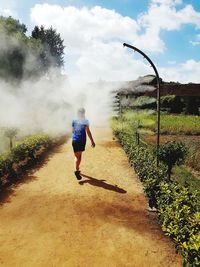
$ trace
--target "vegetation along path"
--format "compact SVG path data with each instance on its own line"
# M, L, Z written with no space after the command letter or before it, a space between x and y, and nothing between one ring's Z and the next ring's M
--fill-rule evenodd
M141 184L129 164L124 152L118 143L114 140L110 130L106 128L98 128L94 133L97 145L95 149L91 148L88 143L87 151L84 155L82 166L83 180L78 183L73 174L73 155L70 141L56 150L48 159L41 168L25 178L24 182L12 188L12 192L1 202L0 211L0 266L28 266L35 266L104 267L131 267L182 266L181 258L176 254L173 243L163 235L157 222L156 215L147 211L147 202L144 196Z

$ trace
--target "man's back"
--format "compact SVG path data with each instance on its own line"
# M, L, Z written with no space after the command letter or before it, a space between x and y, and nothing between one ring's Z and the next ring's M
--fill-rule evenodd
M73 130L72 135L72 140L75 141L86 141L86 127L90 126L89 125L89 121L86 119L76 119L72 121L72 126Z

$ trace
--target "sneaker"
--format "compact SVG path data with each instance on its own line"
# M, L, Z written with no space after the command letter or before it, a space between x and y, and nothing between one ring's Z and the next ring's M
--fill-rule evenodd
M77 180L81 180L82 178L80 174L80 171L75 171L74 173L77 179Z
M147 210L151 212L157 212L157 209L154 207L150 208L152 207L148 207L148 209Z

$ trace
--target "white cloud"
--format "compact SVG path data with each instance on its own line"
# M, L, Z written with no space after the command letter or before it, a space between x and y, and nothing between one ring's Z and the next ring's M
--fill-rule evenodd
M190 41L190 43L194 46L200 45L200 41Z
M183 8L177 11L175 5L177 4L173 1L153 1L153 4L152 4L147 12L141 15L139 22L143 27L152 28L156 28L160 31L161 30L178 30L184 24L193 24L198 28L200 28L200 12L195 11L192 5L187 5ZM173 6L169 3L174 2ZM155 5L154 2L158 2Z
M100 78L111 80L128 80L137 78L137 76L152 72L147 63L136 59L133 52L122 48L123 41L132 44L149 53L161 53L165 51L166 46L160 36L162 30L172 31L173 30L179 30L183 24L191 23L200 29L200 15L190 4L176 10L177 5L183 2L179 0L152 0L147 12L140 15L137 21L129 17L124 17L115 11L97 6L90 8L77 8L73 6L62 7L58 5L42 4L35 5L31 10L31 20L33 25L43 25L46 27L54 26L65 41L66 49L66 62L70 62L73 67L66 64L69 69L68 74L76 79L95 80ZM176 69L169 68L165 68L166 73L162 73L165 75L175 77L173 72L177 73L179 79L184 79ZM183 67L178 66L181 74ZM191 74L191 78L195 77Z
M72 52L84 47L84 48L91 44L95 40L99 40L102 42L106 42L116 40L126 40L133 41L137 36L137 32L139 28L135 20L128 17L124 17L112 10L110 10L97 6L90 9L86 8L86 7L79 9L75 7L71 6L63 8L57 5L42 4L44 5L37 4L32 8L31 13L31 20L35 23L42 24L46 26L50 26L52 25L57 28L62 35L67 41L68 49L69 47Z
M185 83L192 82L200 83L200 75L199 77L200 69L200 61L196 61L192 59L190 59L183 63L172 67L166 68L160 68L160 76L166 81L177 81Z
M1 0L0 7L0 15L7 17L9 16L18 17L17 10L16 1L14 0Z
M169 59L168 64L172 65L176 64L176 61L174 60L170 60Z
M144 34L140 35L134 40L134 45L140 47L140 49L144 50L145 51L157 53L161 53L163 52L165 48L165 44L161 39L159 35L159 31L157 28L153 27L147 27Z
M194 46L200 45L200 34L198 34L195 36L195 40L193 42L191 39L190 43Z
M183 3L182 2L182 0L152 0L152 3L158 4L171 5L175 5Z
M151 46L151 51L163 52L166 48L165 44L162 40L160 36L161 31L164 30L169 31L180 30L182 25L187 24L192 24L198 29L200 29L200 12L195 11L192 5L187 5L180 9L176 9L177 5L182 3L182 1L177 0L152 0L148 10L146 13L141 14L138 20L139 25L145 29L145 34L139 38L137 43L140 43L139 39L141 40L142 49L146 43ZM191 44L196 45L196 42ZM151 40L150 35L152 38Z
M11 16L13 16L13 12L9 9L5 8L7 9L0 9L0 13L1 15L6 17Z
M90 9L86 8L79 9L71 6L63 8L59 6L46 4L42 5L37 4L31 9L31 19L34 24L41 25L48 27L52 25L61 33L62 38L64 38L66 47L66 54L76 57L75 65L80 79L89 79L95 80L100 78L110 80L135 79L142 71L143 75L148 68L144 63L134 60L134 54L130 55L127 50L123 48L123 42L128 42L133 43L138 37L139 26L136 21L128 17L124 17L113 10L110 10L97 6Z

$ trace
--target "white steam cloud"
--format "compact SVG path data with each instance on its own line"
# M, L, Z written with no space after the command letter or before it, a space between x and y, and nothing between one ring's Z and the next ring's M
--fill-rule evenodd
M50 78L43 77L36 82L30 81L24 81L20 86L15 88L9 84L1 81L0 86L1 103L0 108L0 127L16 127L20 129L22 134L29 134L35 132L46 132L52 134L64 134L71 129L71 120L76 116L76 112L79 107L85 107L86 111L86 115L93 125L99 125L106 122L110 115L111 110L109 109L110 103L110 91L115 87L104 85L100 82L96 84L90 84L79 86L71 86L68 81L66 76L55 74L52 68Z
M0 130L6 127L10 127L19 129L19 135L22 136L38 132L43 132L55 135L66 134L71 128L71 122L74 117L76 117L77 109L84 106L86 110L86 115L93 125L99 125L107 122L110 115L110 91L116 88L116 84L114 85L110 84L109 86L101 81L94 83L90 83L77 82L73 85L70 84L67 76L52 68L47 75L45 75L39 79L28 79L25 77L20 83L10 79L9 81L2 79L0 81L0 95L1 99L0 112ZM1 40L0 47L0 56L1 56L11 53L18 47L25 55L24 74L28 70L32 70L36 68L37 59L35 54L23 50L23 45L14 37L8 37L3 28L1 26L0 31Z

